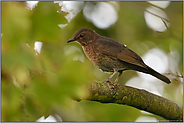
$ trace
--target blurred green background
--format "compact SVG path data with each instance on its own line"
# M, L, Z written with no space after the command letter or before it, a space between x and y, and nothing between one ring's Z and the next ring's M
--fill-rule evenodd
M147 26L144 17L144 12L145 8L151 5L147 2L105 2L115 7L119 19L115 23L104 29L99 28L84 17L83 10L86 4L91 4L96 5L100 2L83 2L79 10L69 22L65 17L70 13L61 10L62 6L58 3L50 2L38 2L34 9L29 9L26 2L15 2L1 1L1 88L1 121L11 122L12 121L30 121L34 122L43 116L55 115L59 115L63 121L98 121L111 122L115 121L124 122L134 122L139 116L147 116L154 117L158 120L165 120L157 115L141 113L141 111L129 106L114 104L104 104L92 101L84 101L78 102L71 99L71 97L81 97L86 96L84 85L94 81L103 81L110 75L101 72L90 62L84 54L80 45L77 43L65 44L69 40L77 30L84 27L94 30L101 35L112 38L124 44L141 56L151 49L156 47L169 54L176 50L179 57L176 68L179 72L169 76L172 81L171 85L164 85L163 96L168 99L173 101L183 107L183 79L176 75L183 75L183 2L171 2L169 6L164 10L169 18L170 24L169 29L163 32L155 32ZM119 81L125 83L138 73L126 71L122 76ZM41 53L36 55L34 48L35 41L39 41L43 43ZM66 25L60 29L59 24ZM95 75L100 73L100 77Z

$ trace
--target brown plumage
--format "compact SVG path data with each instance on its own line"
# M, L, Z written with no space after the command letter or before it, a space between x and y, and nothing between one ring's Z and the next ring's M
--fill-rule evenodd
M124 45L114 40L107 37L101 36L92 30L86 28L82 28L75 32L75 33L72 39L70 39L67 43L71 42L76 41L81 45L86 55L92 63L100 69L105 72L113 72L113 74L106 80L104 81L109 81L113 77L115 73L119 72L119 75L115 81L116 83L124 70L133 70L149 74L154 76L163 81L167 83L171 83L169 79L151 68L144 63L141 57L131 50Z

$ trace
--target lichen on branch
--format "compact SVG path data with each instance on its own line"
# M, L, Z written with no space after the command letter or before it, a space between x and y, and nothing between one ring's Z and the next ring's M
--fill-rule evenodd
M82 100L86 100L97 101L103 103L113 103L122 104L134 107L138 109L146 111L160 116L170 121L175 121L179 122L183 121L183 109L175 103L169 100L157 95L151 93L145 90L141 89L139 89L124 85L125 84L117 84L105 82L93 82L86 86L88 91L88 96L82 99Z

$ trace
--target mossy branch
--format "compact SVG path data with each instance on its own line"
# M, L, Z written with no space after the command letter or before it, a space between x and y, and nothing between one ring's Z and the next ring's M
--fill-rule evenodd
M127 86L123 84L113 84L98 82L93 82L87 86L88 92L88 96L82 99L82 100L86 100L97 101L103 103L114 103L127 105L132 106L138 109L146 111L160 116L170 121L175 121L179 122L183 121L183 109L175 103L169 100L159 96L151 93L145 90L141 89L139 89Z

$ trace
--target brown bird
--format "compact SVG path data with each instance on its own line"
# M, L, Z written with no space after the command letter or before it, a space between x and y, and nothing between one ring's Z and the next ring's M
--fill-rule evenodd
M124 70L133 70L149 74L167 83L167 84L171 83L169 79L151 68L144 63L141 57L131 50L124 45L112 39L107 37L101 36L94 31L90 29L86 28L82 28L78 30L77 30L74 35L72 39L68 40L67 43L71 42L76 41L81 45L86 55L92 63L104 72L113 72L108 79L103 82L109 82L112 77L118 72L120 73L115 81L116 84Z

